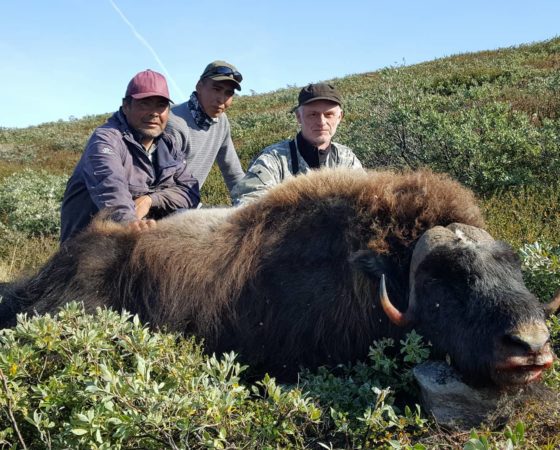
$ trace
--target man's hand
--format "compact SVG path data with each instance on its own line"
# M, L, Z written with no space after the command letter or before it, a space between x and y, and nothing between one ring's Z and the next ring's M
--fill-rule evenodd
M148 220L137 220L129 222L127 225L128 230L134 232L141 232L156 228L157 225L155 220L151 219L146 219Z
M152 200L150 196L146 195L138 197L134 200L135 206L135 211L137 219L141 220L148 214L152 204Z

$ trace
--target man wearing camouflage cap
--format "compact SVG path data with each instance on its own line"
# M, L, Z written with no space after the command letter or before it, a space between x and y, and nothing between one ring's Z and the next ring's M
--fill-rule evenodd
M225 112L233 102L235 90L241 90L241 82L243 77L236 67L225 61L217 60L208 64L202 73L189 100L183 103L173 106L168 122L167 131L174 135L178 145L184 153L189 169L202 187L214 163L217 163L230 193L233 187L244 175L238 156L235 150L231 135L230 124Z
M300 126L300 131L294 139L281 141L265 148L253 161L247 171L246 175L238 182L233 191L234 205L242 205L259 197L268 189L297 174L305 174L311 170L326 167L344 167L361 169L362 165L352 151L346 146L333 142L332 139L343 117L342 103L340 95L332 85L327 83L308 84L299 92L298 105L294 110L298 122Z

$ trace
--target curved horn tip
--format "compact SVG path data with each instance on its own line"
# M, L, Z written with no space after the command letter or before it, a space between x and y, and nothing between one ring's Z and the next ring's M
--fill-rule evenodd
M387 315L391 322L400 327L404 327L410 323L410 321L406 314L404 314L397 309L391 302L388 296L386 288L385 276L383 273L380 280L379 291L379 295L382 307L386 315Z

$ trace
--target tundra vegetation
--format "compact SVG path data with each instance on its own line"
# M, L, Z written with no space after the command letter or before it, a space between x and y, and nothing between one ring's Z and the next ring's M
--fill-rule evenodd
M0 332L0 448L326 448L471 448L560 448L560 365L557 360L544 379L544 392L535 393L535 400L503 405L512 412L506 421L491 418L474 430L443 430L419 408L410 368L427 358L431 347L413 332L400 342L385 340L373 342L366 362L313 373L303 371L296 385L281 385L269 377L250 382L242 377L246 371L233 354L205 356L199 343L172 333L154 332L126 314L98 310L94 317L85 314L78 304L68 305L58 317L23 318L15 329ZM473 190L479 199L491 236L509 242L521 255L526 285L544 302L560 287L560 184L560 37L548 41L499 50L454 56L412 66L391 67L375 72L332 80L344 95L346 116L336 138L353 148L368 168L416 168L424 166L449 174ZM0 128L0 280L10 280L42 265L58 246L59 204L66 179L79 157L89 135L109 114L18 129ZM293 135L297 125L290 111L299 90L291 87L266 94L240 97L229 113L234 139L244 167L264 145ZM205 204L228 204L228 196L219 171L213 170L202 191ZM554 316L549 322L555 352L560 352L560 321Z

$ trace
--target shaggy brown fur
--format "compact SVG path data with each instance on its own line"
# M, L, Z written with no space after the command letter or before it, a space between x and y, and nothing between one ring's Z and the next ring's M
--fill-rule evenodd
M343 226L339 231L341 239L353 244L353 251L365 244L378 253L393 252L408 254L409 248L425 230L437 224L446 225L455 221L482 227L483 220L472 193L446 177L425 171L398 176L390 172L378 172L367 175L352 171L340 170L315 173L307 177L300 177L273 190L262 201L236 211L215 229L201 233L201 224L193 223L189 215L161 222L158 230L140 236L130 257L126 271L132 275L127 281L127 291L134 292L136 286L144 286L143 291L130 299L136 302L143 298L149 310L149 298L156 289L160 300L149 315L157 325L172 324L173 329L181 329L182 325L174 322L183 317L197 317L198 331L207 336L210 328L215 329L222 313L233 314L231 300L240 297L244 288L258 276L264 262L293 238L301 240L303 232L313 235L321 232L322 223L312 223L319 216L329 225L325 212L336 215ZM177 293L189 293L189 302L181 301ZM215 212L200 211L203 221ZM124 304L129 310L134 304Z
M338 169L319 171L292 179L272 189L261 200L238 209L196 210L162 220L155 230L139 234L129 233L117 225L97 221L86 231L65 245L35 277L17 285L7 297L13 313L25 308L42 313L55 310L70 300L83 301L88 310L104 305L137 313L153 326L193 333L205 339L209 351L236 350L258 370L292 373L301 365L312 366L351 361L365 356L373 338L402 335L375 306L375 283L351 266L349 258L353 252L369 248L402 268L395 278L406 285L412 247L422 233L433 226L457 222L482 227L484 223L472 193L448 177L425 170L400 174L389 172L363 172ZM406 308L407 299L396 299L397 307Z

